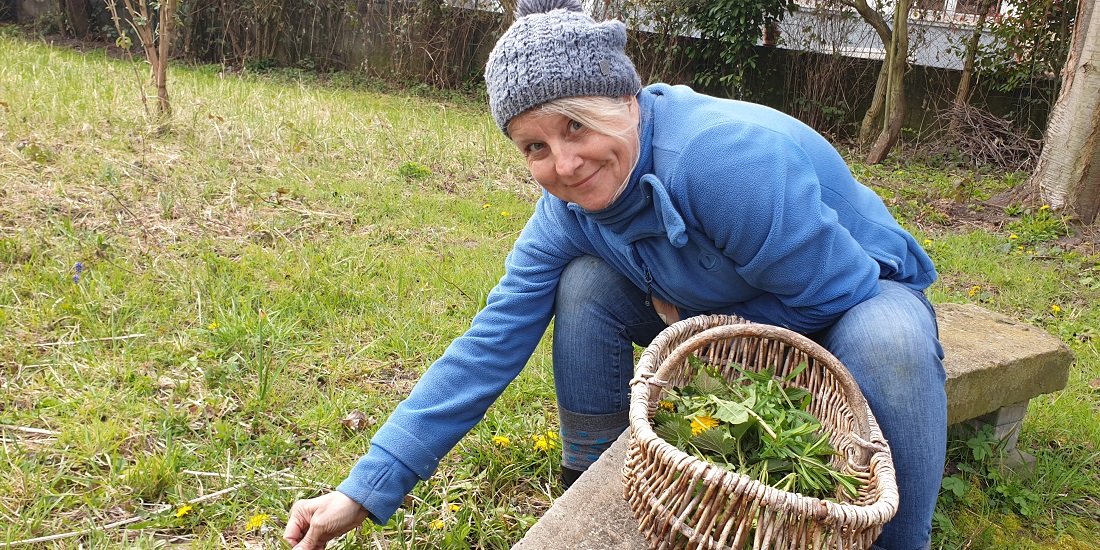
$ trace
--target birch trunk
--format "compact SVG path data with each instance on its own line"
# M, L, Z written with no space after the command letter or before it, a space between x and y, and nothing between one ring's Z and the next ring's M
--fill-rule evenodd
M1043 150L1030 182L1051 207L1067 211L1086 224L1094 224L1100 209L1100 12L1092 1L1081 0L1079 4L1073 40L1062 76L1062 87L1049 119Z

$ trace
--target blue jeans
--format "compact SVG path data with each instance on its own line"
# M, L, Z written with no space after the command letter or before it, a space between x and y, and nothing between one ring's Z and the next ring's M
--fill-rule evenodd
M890 280L881 280L881 294L849 310L841 319L827 329L808 335L836 356L853 373L890 445L899 482L900 502L898 513L885 527L875 546L889 550L918 550L929 546L933 513L943 473L946 444L946 412L945 375L934 310L923 294ZM563 444L563 467L584 471L628 425L629 384L634 368L634 344L645 346L666 326L651 307L646 306L643 292L599 258L587 256L572 260L563 273L558 289L554 324L553 365Z

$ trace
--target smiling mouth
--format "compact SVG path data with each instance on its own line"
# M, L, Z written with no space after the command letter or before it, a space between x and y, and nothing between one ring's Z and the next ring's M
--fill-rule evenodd
M599 172L599 169L585 178L569 186L573 188L580 187L594 180L594 179Z

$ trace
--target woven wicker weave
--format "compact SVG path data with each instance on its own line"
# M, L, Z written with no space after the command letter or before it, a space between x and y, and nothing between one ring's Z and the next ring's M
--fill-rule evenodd
M624 492L641 530L654 549L868 549L897 509L899 496L890 451L865 400L847 369L820 345L792 331L728 316L699 316L669 326L643 351L631 389L629 452L623 470ZM655 435L650 421L666 388L688 385L696 373L687 358L692 355L719 368L725 378L732 381L740 374L730 366L731 362L753 372L772 367L780 379L804 361L808 367L789 383L808 390L813 396L809 409L831 433L831 442L838 453L832 464L841 471L856 476L863 483L856 497L838 494L838 503L782 491L691 456Z

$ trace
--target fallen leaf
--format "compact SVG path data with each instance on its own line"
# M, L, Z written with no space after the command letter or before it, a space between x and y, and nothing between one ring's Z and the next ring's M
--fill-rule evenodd
M208 419L218 418L221 416L215 408L208 404L193 402L188 407L188 412L193 415Z
M354 431L357 431L373 425L377 422L373 417L369 418L362 411L355 409L347 414L340 422L344 426Z
M1096 378L1098 379L1094 379L1090 380L1089 385L1092 389L1096 390L1100 390L1100 378Z

